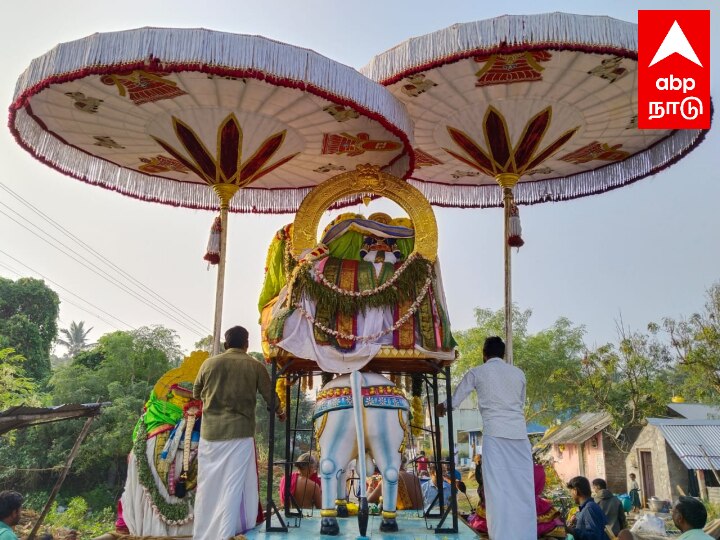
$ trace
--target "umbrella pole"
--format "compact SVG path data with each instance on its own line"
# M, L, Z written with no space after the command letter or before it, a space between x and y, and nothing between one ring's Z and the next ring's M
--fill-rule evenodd
M213 356L220 353L222 325L222 316L224 293L226 256L227 233L228 225L228 211L230 201L240 187L234 184L219 183L211 186L220 199L220 214L221 220L220 247L216 291L216 296L214 320L213 333Z
M505 359L507 363L513 364L512 319L512 275L511 266L512 260L511 247L509 243L511 210L513 202L513 188L517 183L519 179L519 175L512 173L501 173L496 176L496 180L503 190L504 222L504 279L505 301L504 309L505 313L505 336L506 352Z

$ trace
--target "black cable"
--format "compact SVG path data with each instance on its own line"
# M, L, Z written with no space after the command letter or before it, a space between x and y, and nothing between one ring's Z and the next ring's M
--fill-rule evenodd
M11 195L61 232L93 254L109 266L125 277L166 306L193 323L199 325L203 330L207 330L202 322L195 319L168 301L123 269L111 261L81 239L54 220L8 187L0 183L0 187Z
M76 257L65 251L34 231L5 212L0 209L1 214L22 227L41 240L99 276L108 282L117 287L144 304L196 334L204 338L208 333L199 331L193 328L170 313L153 304L132 290L115 278L105 275L102 269L89 260L50 235L46 235L76 255ZM43 230L21 216L21 218L46 234ZM5 206L4 204L0 202L0 205Z
M133 326L123 321L106 311L90 302L56 282L37 271L6 252L0 249L0 253L11 259L49 282L97 310L114 319L123 325L132 329L136 329ZM105 320L101 317L95 314L92 314L100 320L109 324L115 328L119 328L116 325ZM23 275L18 272L8 267L7 265L0 263L0 265L19 275ZM65 299L66 302L88 312L87 310L70 301Z

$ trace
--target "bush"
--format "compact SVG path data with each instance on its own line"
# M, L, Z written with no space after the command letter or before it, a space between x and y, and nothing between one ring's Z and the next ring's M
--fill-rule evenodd
M48 499L49 495L49 491L44 491L40 490L27 493L24 497L23 503L23 507L27 509L33 510L37 512L41 512L45 505Z
M76 530L80 533L80 538L93 538L114 529L115 516L112 508L106 508L98 512L90 512L86 501L81 497L73 497L69 502L66 510L59 514L57 510L58 506L55 501L45 520L45 524L52 527L59 527Z
M707 521L709 522L715 519L720 519L720 504L713 503L707 502L709 501L704 501L707 511L708 516Z

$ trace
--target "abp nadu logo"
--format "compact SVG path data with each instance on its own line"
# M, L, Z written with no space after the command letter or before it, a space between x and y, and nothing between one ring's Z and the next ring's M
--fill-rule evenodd
M639 36L638 51L638 129L710 129L710 10L639 10L638 15Z

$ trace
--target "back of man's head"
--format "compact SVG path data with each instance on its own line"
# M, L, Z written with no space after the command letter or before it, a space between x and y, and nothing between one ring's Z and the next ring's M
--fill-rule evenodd
M14 511L20 510L24 499L20 493L13 491L2 491L0 494L0 521L3 521L12 515Z
M681 496L675 506L678 513L681 514L687 524L693 529L701 529L705 526L707 519L707 511L703 503L693 497Z
M578 495L588 498L591 496L591 491L590 484L589 480L585 477L581 476L576 476L570 480L567 484L567 489L575 489Z
M504 358L505 354L505 345L503 341L500 337L496 336L493 336L486 338L483 348L483 353L486 359L493 358Z
M607 484L605 480L601 478L597 478L592 481L593 486L600 490L604 490L607 489Z
M247 330L241 326L235 326L225 331L225 345L226 349L232 348L247 349L249 343L248 339L249 335Z

